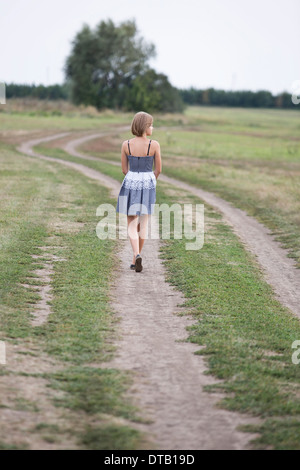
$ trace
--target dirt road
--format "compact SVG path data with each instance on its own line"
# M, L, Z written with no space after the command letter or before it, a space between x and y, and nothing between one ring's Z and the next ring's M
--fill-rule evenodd
M292 312L300 318L300 269L296 269L296 262L291 258L287 257L288 253L275 238L265 226L249 215L244 211L235 207L230 203L212 193L195 187L171 177L161 174L159 177L161 181L166 182L191 193L203 200L219 211L223 215L224 221L230 225L245 245L245 247L255 255L266 280L273 289L275 297L285 306L289 308ZM63 145L64 149L71 154L84 159L93 159L74 148L90 140L103 136L99 134L84 136L78 139L70 141ZM110 162L111 164L120 166L119 162ZM106 159L96 159L107 163Z
M143 249L144 268L140 275L128 269L131 256L131 248L129 239L119 241L119 253L121 265L116 284L112 285L111 298L112 306L121 318L117 353L111 362L100 365L104 367L114 367L124 370L130 370L134 375L134 386L128 391L133 401L142 411L142 416L149 420L150 424L135 424L136 428L147 433L156 449L245 449L249 447L249 441L255 436L235 430L239 424L258 423L258 419L214 407L223 395L204 392L202 386L218 382L214 378L203 373L206 369L202 356L193 354L200 347L185 341L187 336L186 326L193 324L192 317L180 316L184 297L166 281L165 269L159 255L160 240L149 238ZM120 187L120 183L105 175L83 165L49 157L36 153L31 149L34 145L50 140L49 136L44 139L36 139L22 144L17 149L26 154L50 161L55 161L77 170L110 188L113 196L117 197ZM78 155L75 147L82 142L82 138L69 141L65 148L68 152ZM153 217L151 221L151 230L158 230L158 221ZM65 132L52 138L57 139L67 137Z

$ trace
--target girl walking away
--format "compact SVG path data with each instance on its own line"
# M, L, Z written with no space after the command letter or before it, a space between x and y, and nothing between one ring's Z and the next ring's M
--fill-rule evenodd
M122 171L125 176L122 183L118 198L116 211L127 215L128 232L133 252L133 259L130 268L140 273L143 270L141 253L147 232L148 222L149 215L153 214L156 197L156 189L157 179L162 169L160 146L158 142L147 137L152 135L153 127L153 117L149 114L145 112L138 112L134 117L131 126L131 132L135 137L122 143L121 156Z

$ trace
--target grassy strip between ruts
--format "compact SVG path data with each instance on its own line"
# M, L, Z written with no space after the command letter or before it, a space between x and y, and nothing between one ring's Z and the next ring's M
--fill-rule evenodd
M34 343L36 348L55 358L63 367L57 371L44 373L34 370L27 376L47 379L49 387L62 391L55 400L55 405L83 413L87 416L86 425L79 430L72 429L80 448L131 449L143 447L143 437L130 423L140 420L137 410L123 397L131 381L130 375L115 369L101 368L101 362L109 360L114 351L113 342L114 333L118 320L109 306L109 284L114 275L110 269L118 260L114 251L116 240L98 240L96 233L96 226L100 219L96 216L96 209L101 202L112 202L107 189L77 172L56 164L21 155L13 150L12 146L1 144L0 163L1 222L0 283L1 304L0 308L1 340L19 345ZM43 268L43 258L36 264L31 255L46 255L45 251L39 250L39 246L49 246L49 251L65 259L55 263L52 284L51 312L45 324L33 327L30 323L31 315L39 296L34 290L22 287L21 282L36 286L38 281L33 279L32 269ZM1 437L0 448L23 448L23 443L10 441L9 434ZM6 366L1 366L1 375L20 374L9 368L9 358ZM51 425L47 433L56 436L57 430L51 431ZM31 398L39 404L39 396ZM39 427L31 432L40 433Z
M243 245L229 227L222 223L220 215L205 203L205 222L212 228L206 228L205 243L201 250L192 251L185 249L185 240L167 240L163 243L161 251L168 273L168 280L185 294L187 311L192 311L197 321L190 329L190 341L207 346L198 353L206 356L210 373L223 380L221 385L206 388L212 392L220 387L227 394L219 405L228 409L252 414L264 418L263 426L243 428L245 430L258 431L262 436L254 443L258 448L299 449L300 435L300 367L292 363L292 343L300 338L300 328L299 319L295 317L274 298L271 288L265 281L254 257L245 250ZM86 161L66 154L60 149L43 149L43 154L83 163L111 176L120 181L124 178L120 168L102 162ZM176 200L173 186L159 182L157 189L157 203L173 204ZM202 203L199 199L182 193L180 199L187 202ZM172 198L167 194L173 191Z

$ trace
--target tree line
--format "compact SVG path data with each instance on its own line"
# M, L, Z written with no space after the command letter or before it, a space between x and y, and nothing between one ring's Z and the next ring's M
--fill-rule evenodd
M139 83L144 81L143 85L144 93L140 89L140 94L135 99L136 105L136 109L149 109L150 105L156 111L159 107L161 111L170 112L178 110L174 103L178 98L178 93L185 105L227 106L234 107L269 108L278 108L293 109L298 108L291 102L291 94L284 92L277 95L273 95L268 91L232 91L218 90L213 88L205 89L196 89L192 87L188 89L177 89L176 98L174 90L169 89L169 96L167 96L166 90L161 90L165 95L165 101L160 101L161 94L158 85L155 81L155 75L152 71L138 78L136 86L128 90L128 95L137 93ZM16 84L6 84L6 98L19 98L28 97L47 100L58 100L62 99L72 101L70 95L70 90L67 84L58 84L49 86L41 85ZM123 102L123 109L128 110L127 103ZM106 99L107 104L106 107L111 108L110 104ZM151 89L156 91L151 94Z
M284 92L274 96L270 91L264 90L253 92L248 90L242 91L231 91L219 90L212 88L202 90L191 87L192 88L179 90L180 95L185 103L191 105L204 105L221 106L240 107L263 108L296 108L291 99L291 94Z
M52 100L63 99L71 101L75 105L83 104L95 106L99 110L106 108L135 112L145 108L149 112L181 112L189 105L233 106L240 107L289 108L298 108L291 102L291 95L285 92L274 97L269 91L264 90L256 92L246 91L228 91L211 88L202 90L193 88L181 89L172 86L165 74L159 73L149 66L148 61L156 55L155 46L139 36L135 20L125 21L118 26L114 24L112 20L102 21L92 30L88 25L84 24L81 30L74 37L70 54L66 59L64 67L65 77L64 83L49 86L39 85L6 84L6 98L21 97L29 97Z

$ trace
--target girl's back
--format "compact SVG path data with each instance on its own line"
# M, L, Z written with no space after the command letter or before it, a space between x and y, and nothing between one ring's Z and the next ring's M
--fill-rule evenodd
M147 152L151 157L155 154L155 149L157 148L157 144L158 144L155 140L151 140L150 150L149 153L148 153L149 143L150 145L150 140L146 138L145 139L139 138L134 138L129 140L129 142L130 152L132 156L147 156Z

